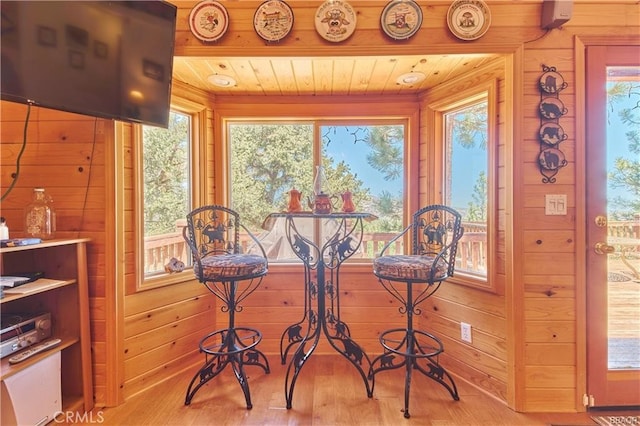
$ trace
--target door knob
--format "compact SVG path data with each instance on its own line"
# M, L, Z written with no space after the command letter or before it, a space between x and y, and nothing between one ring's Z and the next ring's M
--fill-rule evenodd
M603 242L599 242L595 244L594 249L597 254L607 254L614 253L615 251L615 247L607 244Z
M597 227L606 227L607 225L607 216L603 215L597 215L594 221Z

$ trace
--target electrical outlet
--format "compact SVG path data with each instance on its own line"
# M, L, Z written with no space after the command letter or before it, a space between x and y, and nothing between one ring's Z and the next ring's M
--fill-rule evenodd
M461 340L470 343L472 342L472 338L471 325L463 322L461 322Z

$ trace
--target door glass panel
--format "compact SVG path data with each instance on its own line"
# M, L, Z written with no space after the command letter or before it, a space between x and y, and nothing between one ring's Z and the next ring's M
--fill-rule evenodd
M640 368L640 108L640 67L607 67L607 203L608 225L607 249L611 251L607 256L608 262L608 369Z

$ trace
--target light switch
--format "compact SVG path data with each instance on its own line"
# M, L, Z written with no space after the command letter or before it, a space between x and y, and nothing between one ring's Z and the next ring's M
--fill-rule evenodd
M545 194L545 215L567 215L567 194Z

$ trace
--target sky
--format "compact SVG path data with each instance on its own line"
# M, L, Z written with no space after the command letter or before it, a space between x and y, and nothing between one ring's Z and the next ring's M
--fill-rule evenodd
M336 161L345 160L350 166L352 171L370 188L373 195L378 195L385 190L394 194L401 194L403 189L402 177L391 181L385 181L381 174L367 163L367 157L372 151L366 143L362 142L353 143L354 136L348 133L344 127L336 127L336 134L331 136L337 141L343 141L343 143L330 143L327 148L328 154L334 157ZM453 173L457 178L453 185L452 192L452 205L456 207L465 208L470 201L473 190L473 186L481 170L486 170L486 165L476 160L475 164L454 164ZM474 159L482 159L485 155L484 151L478 148L466 149L458 147L453 156L460 155L462 151L472 155Z
M628 125L622 123L616 111L608 115L609 119L607 127L607 167L609 171L613 170L614 165L617 158L622 157L638 161L640 160L637 155L632 154L629 150L629 143L625 134L630 129ZM608 196L621 196L625 198L632 196L629 191L622 188L608 188ZM639 101L637 96L634 98L627 98L627 100L617 105L620 109L633 107Z
M372 195L378 195L384 190L394 194L401 194L403 187L402 175L399 179L388 181L384 180L380 172L376 170L367 163L367 155L372 152L368 144L361 142L354 143L354 136L348 133L345 127L340 126L336 128L336 134L331 138L343 143L329 143L327 147L327 153L335 159L335 164L343 160L349 165L352 172L371 189ZM355 127L351 125L351 130Z
M367 155L372 152L368 145L363 142L353 143L354 136L348 133L346 127L336 126L336 135L331 137L344 143L330 143L327 149L329 154L335 158L336 162L344 160L350 165L351 171L371 189L372 194L377 195L386 190L394 194L401 194L403 187L402 177L388 182L384 180L381 174L367 163ZM452 173L456 176L452 190L452 206L459 208L465 208L472 199L473 187L478 175L481 170L486 170L486 165L479 161L474 164L462 164L454 162ZM611 114L610 121L607 130L608 145L607 166L611 169L616 158L621 157L632 158L632 154L629 152L627 139L624 133L628 130L628 126L622 124L617 114ZM481 160L485 152L476 147L471 149L464 149L466 154L471 155L475 158ZM628 192L623 189L610 190L609 195L622 195L629 196ZM629 100L620 107L628 107L636 100ZM459 146L454 153L454 157L461 152ZM557 147L562 151L562 144Z

